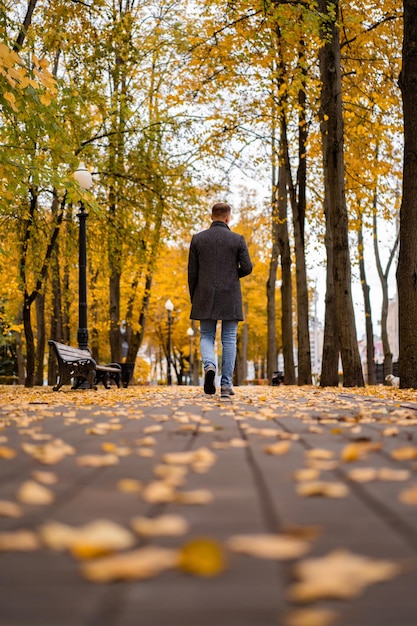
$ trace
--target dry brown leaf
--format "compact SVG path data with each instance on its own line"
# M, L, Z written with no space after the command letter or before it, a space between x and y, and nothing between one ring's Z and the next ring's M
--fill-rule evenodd
M321 608L310 608L308 609L300 609L292 611L284 617L284 626L330 626L336 622L340 615L333 610Z
M109 520L102 519L90 522L83 526L79 527L74 527L58 522L51 522L44 525L39 529L39 534L44 544L49 548L57 551L70 550L73 555L81 559L94 558L132 547L135 542L135 538L132 532L117 524Z
M236 535L231 537L225 542L228 549L234 552L240 553L259 558L283 560L299 558L305 554L310 548L309 542L299 538L289 535L262 534L258 535Z
M296 490L298 495L307 497L320 496L331 498L341 498L347 496L349 492L348 487L343 483L337 482L315 481L299 483Z
M370 584L391 579L402 571L400 566L390 561L376 560L365 556L357 555L345 550L336 550L324 557L304 560L293 567L294 576L301 581L291 586L289 592L290 600L302 603L311 602L326 598L333 599L346 599L356 597Z
M7 517L11 517L16 518L21 516L23 512L21 506L14 502L10 501L0 500L0 516Z
M177 550L168 549L155 546L149 546L133 551L99 559L85 563L81 566L81 573L87 580L98 583L106 583L117 580L137 580L151 578L166 570L174 568L178 566L179 557Z
M161 535L170 536L179 536L187 533L189 529L189 525L186 519L181 516L173 514L166 514L155 518L137 517L133 518L130 523L131 527L137 534L149 537Z
M411 506L417 505L417 485L414 485L409 488L400 492L399 497L400 502L401 502L408 505L413 505Z
M111 466L115 465L119 463L119 457L114 454L109 453L102 455L94 455L92 454L79 456L76 461L79 466L86 467L104 467Z
M16 457L17 453L15 450L9 447L5 446L0 446L0 459L11 459Z
M177 492L175 496L175 501L180 504L193 505L204 505L210 503L213 499L213 495L209 490L205 489L198 489L194 490L180 492Z
M279 442L269 445L264 448L264 452L267 454L271 455L278 456L286 454L289 450L291 446L291 442L289 441L279 441Z
M30 530L16 530L18 531L4 532L0 532L0 551L30 551L40 549L40 543L36 534Z
M54 495L52 491L34 481L28 480L23 483L18 490L16 497L21 503L36 505L49 505L54 499Z

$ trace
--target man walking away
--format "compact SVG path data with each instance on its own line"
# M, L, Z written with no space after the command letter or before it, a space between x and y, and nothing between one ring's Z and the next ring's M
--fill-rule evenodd
M212 223L210 227L192 237L189 251L188 272L189 291L192 305L190 319L200 320L200 348L204 369L204 390L206 394L215 394L216 390L214 382L216 373L216 362L214 349L217 321L221 320L222 361L221 370L221 397L226 400L233 394L232 380L236 357L236 346L238 322L243 320L242 297L240 283L240 278L249 275L253 267L244 237L231 231L228 225L231 218L231 207L225 203L217 203L212 206L211 217Z

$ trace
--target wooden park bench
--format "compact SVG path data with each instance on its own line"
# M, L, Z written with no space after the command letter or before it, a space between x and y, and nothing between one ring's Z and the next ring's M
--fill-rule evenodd
M74 382L72 389L77 389L86 381L90 388L97 389L97 384L101 382L108 389L110 386L109 381L113 380L119 388L120 386L122 367L116 363L105 365L99 365L92 357L89 351L77 348L51 340L48 343L54 351L58 364L58 378L57 383L52 390L57 391L65 384L69 384L72 378Z

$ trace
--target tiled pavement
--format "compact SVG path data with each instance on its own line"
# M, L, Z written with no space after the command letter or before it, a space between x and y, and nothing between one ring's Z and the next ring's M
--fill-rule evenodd
M222 403L217 397L204 397L200 389L174 387L60 392L0 388L0 501L19 503L19 489L26 480L48 481L48 475L57 482L42 485L54 494L50 504L20 503L21 516L12 517L0 512L0 547L2 533L26 529L39 536L39 527L53 520L77 527L98 519L112 520L128 530L134 516L156 517L164 513L178 513L190 523L188 533L175 537L135 538L134 550L147 543L177 549L198 537L215 541L227 558L226 570L210 577L187 573L177 566L148 579L102 583L86 581L81 572L82 563L65 551L54 551L42 545L32 550L0 550L0 626L327 626L417 626L417 505L404 502L404 492L413 495L417 476L417 406L391 398L384 400L343 390L238 387L232 403ZM401 570L386 581L368 584L357 597L340 599L317 596L304 605L291 601L295 563L314 557L323 557L338 549L399 565ZM208 489L213 499L202 506L150 500L139 493L121 491L119 480L128 479L140 481L143 487L155 480L155 467L164 463L164 455L171 452L209 450L207 466L186 465L186 479L177 491ZM228 547L228 540L235 535L284 534L307 536L311 527L318 535L308 540L309 552L297 559L279 560L239 554ZM299 469L318 469L316 480L324 481L324 495L302 496L296 491L313 481L295 481ZM74 449L59 461L46 464L33 455L46 443L58 446L57 438ZM95 467L79 465L80 456L107 454L117 456L115 464ZM361 472L352 480L350 471L370 467L374 478L366 483ZM325 491L329 482L341 489L335 498ZM267 453L266 447L279 443L277 454ZM319 579L329 575L324 561Z

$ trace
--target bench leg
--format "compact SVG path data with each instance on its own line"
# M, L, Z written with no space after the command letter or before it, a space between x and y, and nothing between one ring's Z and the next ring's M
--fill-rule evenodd
M65 384L69 384L70 380L70 374L67 368L59 363L59 368L57 380L57 384L53 387L53 391L57 391Z

